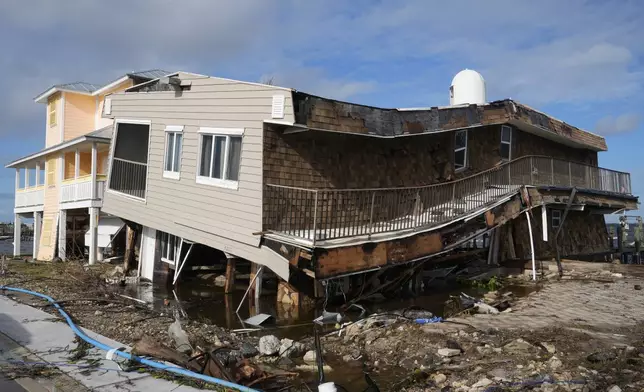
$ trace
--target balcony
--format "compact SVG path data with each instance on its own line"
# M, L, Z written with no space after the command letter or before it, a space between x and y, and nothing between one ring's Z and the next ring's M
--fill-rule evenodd
M264 231L288 237L310 246L319 242L354 237L361 237L371 240L397 233L421 230L445 224L456 219L478 214L497 202L501 202L513 195L524 185L587 189L615 195L631 195L631 185L630 174L578 163L540 156L526 156L460 180L419 187L378 189L308 189L266 184L264 196Z
M64 180L61 185L60 201L61 203L85 201L88 200L92 200L92 185L91 176L86 176L73 179ZM102 200L105 187L105 183L106 175L98 175L96 185L97 187L95 200Z
M23 189L19 189L16 191L15 204L15 208L34 207L38 207L44 205L44 186L39 186L31 187Z
M142 199L144 199L145 195L147 175L147 165L143 163L117 158L112 159L112 168L110 184L110 189L127 195Z
M146 194L149 133L150 128L149 123L130 122L117 122L114 140L114 153L111 163L110 177L108 189L137 199L145 200Z

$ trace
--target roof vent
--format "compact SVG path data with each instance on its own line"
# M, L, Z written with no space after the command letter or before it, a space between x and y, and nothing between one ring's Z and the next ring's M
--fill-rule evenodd
M276 119L280 119L284 118L284 108L285 96L283 95L273 95L272 102L272 118Z

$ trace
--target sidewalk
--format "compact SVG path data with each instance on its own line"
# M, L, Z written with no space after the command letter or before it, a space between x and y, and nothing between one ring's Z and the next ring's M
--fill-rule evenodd
M170 381L155 378L147 373L121 371L117 363L105 359L105 352L92 348L87 355L77 362L70 361L69 357L76 346L74 334L67 323L35 308L20 304L4 296L0 296L0 372L9 365L5 362L10 359L19 359L29 362L46 362L59 369L61 373L77 382L77 386L71 385L64 387L56 386L56 392L91 390L98 392L119 391L189 392L199 391L194 388L177 384ZM87 330L83 330L87 335L112 347L123 347L123 345L110 339ZM91 369L81 368L89 364L93 365ZM118 362L125 361L121 357Z

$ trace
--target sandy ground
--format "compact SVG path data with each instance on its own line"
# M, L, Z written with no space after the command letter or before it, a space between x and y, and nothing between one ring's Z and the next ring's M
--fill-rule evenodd
M623 265L619 274L608 271L567 271L563 279L553 279L539 284L539 289L526 297L514 300L510 311L498 314L479 314L451 319L449 323L421 325L403 321L383 327L377 323L369 328L351 328L343 338L333 337L326 347L349 361L355 358L366 359L376 372L393 367L405 368L413 373L406 382L389 386L391 390L419 391L424 390L474 391L531 390L644 391L644 378L641 370L644 363L644 296L641 290L644 285L644 279L632 275ZM634 274L639 275L643 272L641 266L632 266ZM514 283L533 284L519 278Z
M498 314L461 315L447 323L423 325L399 318L383 322L365 321L323 338L323 345L336 373L346 369L354 369L350 376L360 375L363 366L370 371L382 391L514 391L521 390L640 391L644 390L644 297L644 268L633 266L583 267L575 271L569 267L562 280L547 271L535 291L526 297L513 299L510 311ZM12 261L0 279L0 284L13 285L45 293L61 301L81 326L130 345L145 335L167 340L167 327L174 321L172 304L166 311L155 310L118 296L118 288L105 284L104 274L114 266L96 266L89 269L78 264L66 263L45 265ZM193 343L205 347L256 345L259 337L241 337L221 327L193 320L183 324ZM43 303L18 295L17 300L47 310ZM522 277L513 279L512 284L534 285ZM354 383L351 390L363 391L366 384Z

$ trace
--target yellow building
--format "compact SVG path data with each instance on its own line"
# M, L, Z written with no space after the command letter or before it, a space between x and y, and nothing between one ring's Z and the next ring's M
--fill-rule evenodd
M111 105L109 94L122 91L134 85L164 76L168 73L159 69L139 72L129 73L105 85L98 85L81 82L55 85L35 98L35 102L46 104L46 128L44 149L9 163L6 167L16 169L14 256L20 255L20 225L22 217L34 217L34 234L33 257L40 260L50 260L57 256L64 260L72 254L78 257L84 257L86 248L90 264L99 258L97 237L107 170L107 164L114 120L102 116L103 111L109 114ZM85 243L85 231L89 227L89 243Z

